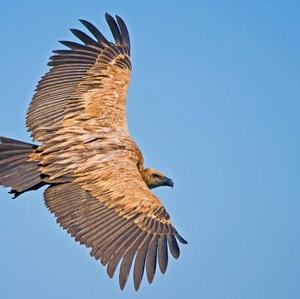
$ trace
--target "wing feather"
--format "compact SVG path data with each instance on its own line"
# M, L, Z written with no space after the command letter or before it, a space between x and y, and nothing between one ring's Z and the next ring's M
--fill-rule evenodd
M143 276L145 264L146 256L149 243L149 242L152 237L151 233L150 235L149 233L146 239L145 239L143 243L137 250L136 257L135 256L134 273L133 271L134 285L135 289L138 290L140 286Z
M70 29L71 32L86 45L88 45L93 46L97 48L99 47L99 43L97 43L94 39L90 38L87 34L77 29Z
M168 258L167 241L166 236L161 236L158 241L158 261L161 272L164 273L166 272L168 262Z
M99 43L102 43L106 45L109 45L109 42L104 36L93 24L88 21L80 19L79 21L92 33Z
M131 266L138 247L142 241L147 235L145 232L140 232L140 233L137 238L133 240L132 244L127 250L122 260L120 268L119 277L119 284L121 289L125 289L124 288L126 284Z
M135 229L134 232L131 233L131 232L124 234L124 240L122 244L117 248L111 257L108 263L107 270L107 274L108 274L110 278L112 278L114 274L118 264L121 261L122 257L126 251L127 248L132 244L133 244L133 241L136 240L141 233L141 231Z
M60 43L69 48L73 50L80 50L88 52L91 52L96 54L100 54L103 47L100 45L96 48L90 45L83 45L75 42L69 41L59 41Z
M128 31L125 23L122 18L117 15L116 16L116 17L121 33L123 41L123 43L125 43L128 47L128 53L130 56L130 39Z
M168 244L170 251L173 257L177 259L178 258L180 254L180 250L177 242L175 237L173 237L175 236L170 234L170 235L167 236Z
M97 28L89 22L84 20L79 20L95 38L90 37L87 33L77 29L70 30L83 44L70 41L61 41L59 42L70 49L55 50L48 63L51 68L39 82L27 113L27 126L35 140L45 143L52 140L60 129L73 127L74 123L84 128L84 120L97 119L97 126L127 128L126 114L125 110L127 89L130 81L131 67L129 55L129 38L125 23L119 26L111 16L107 17L107 21L117 44L110 43ZM103 119L103 115L111 115L107 120ZM63 122L66 118L69 122Z
M105 266L110 256L112 252L116 250L115 243L115 239L119 240L121 232L130 231L130 228L136 230L136 227L131 223L126 223L123 218L121 222L119 219L119 223L114 228L110 230L108 235L106 239L97 250L95 255L96 255L100 258L101 256L101 263Z
M121 262L119 277L119 283L121 288L125 287L132 264L134 263L133 275L134 285L136 290L140 287L145 267L146 267L148 281L152 283L155 273L157 260L163 273L166 271L168 259L167 254L168 246L167 239L172 255L177 256L176 241L174 236L170 235L162 235L152 230L147 230L140 218L147 218L148 210L123 214L119 212L117 207L108 207L99 197L95 197L92 192L86 190L81 186L74 182L68 183L51 186L45 191L45 202L50 211L54 213L57 218L57 222L73 236L78 241L86 246L92 248L90 254L106 266L108 275L112 277L120 260ZM111 192L103 192L103 195L111 195ZM152 219L156 215L151 215Z
M121 33L117 23L116 22L112 16L107 13L106 12L105 17L107 22L114 37L116 44L123 44L123 41Z
M129 237L133 234L132 233L136 232L136 227L132 223L128 223L127 225L118 230L118 233L113 235L111 238L110 242L107 246L103 255L102 254L101 263L105 266L113 256L113 255L119 247L123 245L123 244L127 239Z
M146 264L147 276L148 282L151 284L153 281L156 270L157 248L159 236L155 234L149 245L149 248L147 254L147 260Z

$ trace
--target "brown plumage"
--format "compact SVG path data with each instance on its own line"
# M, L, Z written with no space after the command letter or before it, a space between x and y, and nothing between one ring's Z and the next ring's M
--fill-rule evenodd
M82 43L62 41L69 49L55 51L49 62L50 69L38 84L27 114L27 125L33 139L39 142L38 146L6 138L0 136L0 184L10 188L15 197L29 190L34 190L44 185L49 185L45 192L45 203L48 208L57 218L58 223L79 242L91 248L91 255L107 267L107 273L111 278L120 263L119 281L121 289L125 286L132 263L135 289L139 288L145 268L149 284L153 281L157 262L162 274L166 271L168 260L168 249L174 258L179 258L179 248L177 242L186 243L173 227L169 216L161 202L149 189L161 186L173 186L173 182L156 169L144 168L142 153L131 137L128 131L126 115L126 97L131 74L130 49L129 35L124 21L119 17L113 18L106 13L106 19L116 42L110 43L93 24L80 20L94 38L76 29L70 30Z

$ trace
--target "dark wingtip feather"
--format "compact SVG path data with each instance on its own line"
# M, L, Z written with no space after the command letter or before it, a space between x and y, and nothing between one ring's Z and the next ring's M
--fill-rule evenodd
M115 267L112 266L115 266L109 263L107 269L107 273L110 279L111 278L112 279L114 275L115 271Z
M119 275L119 285L121 289L122 290L123 290L127 282L131 266L134 254L134 252L129 252L123 257L120 268Z
M180 235L179 234L176 230L175 233L175 235L178 240L181 244L188 244L188 242Z
M80 19L79 20L94 36L97 40L99 42L101 42L108 45L109 43L109 42L104 36L93 24L86 20Z
M122 37L123 43L125 43L128 47L129 51L130 49L130 38L128 30L126 25L123 19L117 15L116 14L116 19L120 29Z
M136 291L139 289L143 276L145 264L145 261L147 249L148 244L146 243L143 247L138 250L135 260L134 271L133 276L134 274L134 286Z
M80 50L92 52L98 54L99 54L100 50L101 47L91 47L86 45L80 44L75 42L62 40L63 41L58 41L62 44L72 50Z
M87 45L92 45L96 47L98 47L99 46L97 42L90 37L85 33L77 29L75 29L71 28L70 31L79 39Z
M161 236L158 242L158 260L160 269L162 273L165 273L167 269L168 259L167 241L167 240L165 236Z
M72 53L72 50L64 49L62 50L53 50L52 53L57 54L67 54Z
M118 25L115 20L110 14L106 13L105 12L105 17L108 24L115 40L116 44L122 44L123 42L122 36L119 29Z
M167 238L170 252L171 252L172 256L176 259L178 259L180 255L180 250L177 242L174 236L173 235L169 235Z
M58 42L65 46L71 49L72 49L72 46L71 46L69 41L63 40L61 40Z
M157 248L158 237L157 236L150 242L149 247L147 253L146 268L147 278L150 285L153 281L155 274L156 270Z
M106 11L105 16L106 20L109 18L114 18L107 12Z

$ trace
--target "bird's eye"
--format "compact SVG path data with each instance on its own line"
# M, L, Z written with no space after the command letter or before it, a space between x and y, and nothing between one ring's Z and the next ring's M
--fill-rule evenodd
M155 173L151 175L155 178L160 178L160 175Z

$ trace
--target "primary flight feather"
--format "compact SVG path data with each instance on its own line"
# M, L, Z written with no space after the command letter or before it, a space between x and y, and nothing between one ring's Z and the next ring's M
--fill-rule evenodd
M57 217L58 223L78 241L91 249L91 255L107 267L107 273L111 278L114 274L119 264L119 286L124 289L132 264L134 285L136 290L140 287L145 267L149 284L153 281L157 263L162 273L166 272L169 250L174 258L179 258L179 247L177 241L187 244L173 226L163 205L150 189L161 186L173 186L173 181L155 169L145 168L142 153L129 134L126 115L126 97L131 75L130 48L130 40L127 28L124 22L119 16L113 17L106 13L106 19L116 43L109 42L95 26L86 20L80 20L93 37L77 29L70 30L81 42L60 41L68 49L56 50L48 63L50 70L42 78L37 87L28 111L26 123L33 139L41 144L35 145L0 136L0 184L10 188L15 197L29 190L35 190L45 185L49 185L44 194L46 207Z

